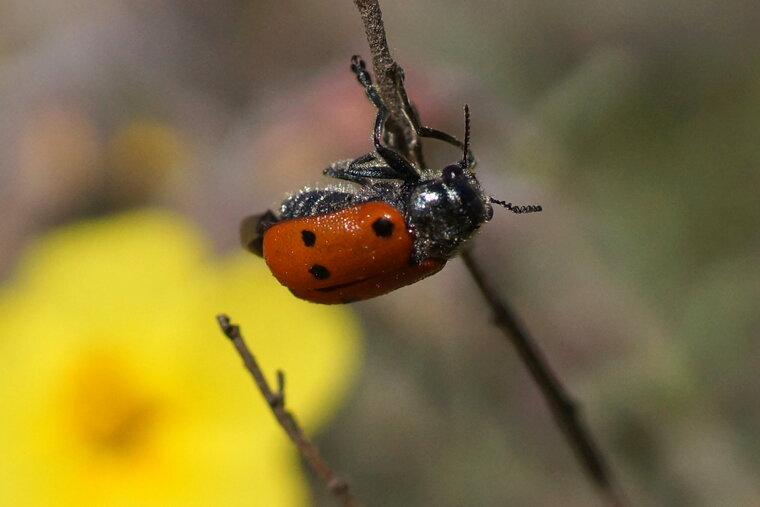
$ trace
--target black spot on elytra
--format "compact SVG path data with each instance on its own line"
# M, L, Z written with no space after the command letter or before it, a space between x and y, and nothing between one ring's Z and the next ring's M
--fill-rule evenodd
M392 221L384 217L380 217L372 223L372 227L375 233L379 237L389 237L393 234L394 225Z
M359 301L359 298L357 297L350 297L346 296L348 297L342 297L341 300L342 303L347 304Z
M327 268L323 266L318 264L314 264L308 271L318 280L324 280L330 277L331 273Z
M302 230L301 233L302 239L306 247L313 247L316 241L316 237L315 233L309 230Z

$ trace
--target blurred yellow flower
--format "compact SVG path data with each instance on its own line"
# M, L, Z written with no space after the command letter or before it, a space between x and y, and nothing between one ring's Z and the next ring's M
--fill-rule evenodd
M287 506L308 504L308 495L298 467L299 458L253 386L237 355L216 326L215 313L228 312L241 327L268 375L282 367L288 376L287 402L309 431L319 427L344 396L360 355L356 323L344 309L304 303L293 297L270 276L263 263L242 255L212 263L195 231L180 219L166 213L148 210L67 226L39 240L22 260L15 280L0 292L0 359L3 373L0 391L0 505L7 506L171 506Z

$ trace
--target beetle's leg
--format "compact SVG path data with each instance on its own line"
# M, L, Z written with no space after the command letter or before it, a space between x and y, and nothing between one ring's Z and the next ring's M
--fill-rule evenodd
M400 179L395 170L386 165L362 165L354 166L350 163L344 164L340 162L332 165L323 171L323 174L335 178L362 184L369 184L371 179Z
M347 171L356 174L361 173L364 168L370 168L378 173L382 165L385 169L385 172L378 176L371 176L389 179L399 179L399 175L390 167L384 164L384 160L378 158L378 152L370 152L349 161L346 167Z
M383 129L387 115L387 111L384 107L378 110L375 125L373 139L375 149L380 156L395 173L395 178L407 181L418 181L420 176L413 166L404 157L394 150L381 144L381 140L383 133Z
M352 160L350 159L338 161L333 163L323 171L323 174L335 178L362 184L370 184L370 179L401 179L396 171L389 166L374 152L370 152Z
M263 236L267 229L275 223L279 221L275 214L270 210L261 214L249 216L242 221L240 227L240 237L242 246L251 252L259 256L263 256Z
M371 162L379 162L377 156L376 152L370 152L362 155L352 160L351 159L347 160L347 166L365 165ZM341 162L336 163L341 165Z
M363 86L368 97L373 104L378 109L385 109L385 107L380 96L372 82L370 74L366 69L365 61L358 55L354 55L351 59L351 69L356 76L359 83Z
M368 184L370 179L399 179L398 175L388 166L365 166L354 169L338 169L331 167L324 170L324 174L330 177L362 184Z
M361 57L354 55L351 61L351 69L356 75L359 82L364 87L368 97L378 110L373 135L373 142L376 150L379 155L396 174L395 178L401 179L405 181L417 181L421 178L415 169L406 159L393 149L387 147L382 144L383 131L388 112L376 88L372 83L370 74L367 72L365 63Z
M417 109L411 103L406 92L404 84L405 75L402 67L396 66L396 70L393 74L394 86L399 97L402 103L402 109L407 119L416 133L420 137L431 138L445 142L461 149L464 149L464 144L455 137L445 132L429 127L422 125ZM474 156L468 146L466 161L468 167L473 167L475 164ZM413 149L418 160L422 160L422 150L421 143L418 142L414 144Z

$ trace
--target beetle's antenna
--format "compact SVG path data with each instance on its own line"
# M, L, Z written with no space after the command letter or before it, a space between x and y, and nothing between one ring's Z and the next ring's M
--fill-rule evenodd
M522 206L514 205L505 201L499 200L489 196L490 202L501 206L508 210L518 214L537 212L543 211L542 205L526 205Z
M463 157L460 165L463 169L467 167L469 158L468 155L469 151L470 137L470 117L469 106L465 103L464 110L465 124L465 128L463 150Z

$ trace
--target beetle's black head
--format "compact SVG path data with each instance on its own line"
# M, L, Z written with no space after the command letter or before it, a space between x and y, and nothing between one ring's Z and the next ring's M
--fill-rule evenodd
M414 255L420 260L431 257L448 259L454 255L462 244L472 237L481 225L489 220L493 214L488 196L484 193L471 170L458 164L445 167L439 177L419 183L411 193L407 206L407 218L417 237L417 251Z
M446 166L437 177L419 183L415 187L407 204L407 214L410 225L417 236L415 247L415 256L418 261L430 257L447 259L456 254L458 249L475 234L481 225L491 219L493 212L489 198L481 188L473 172L474 158L470 150L470 119L469 108L466 104L464 108L465 130L462 159L456 164Z

